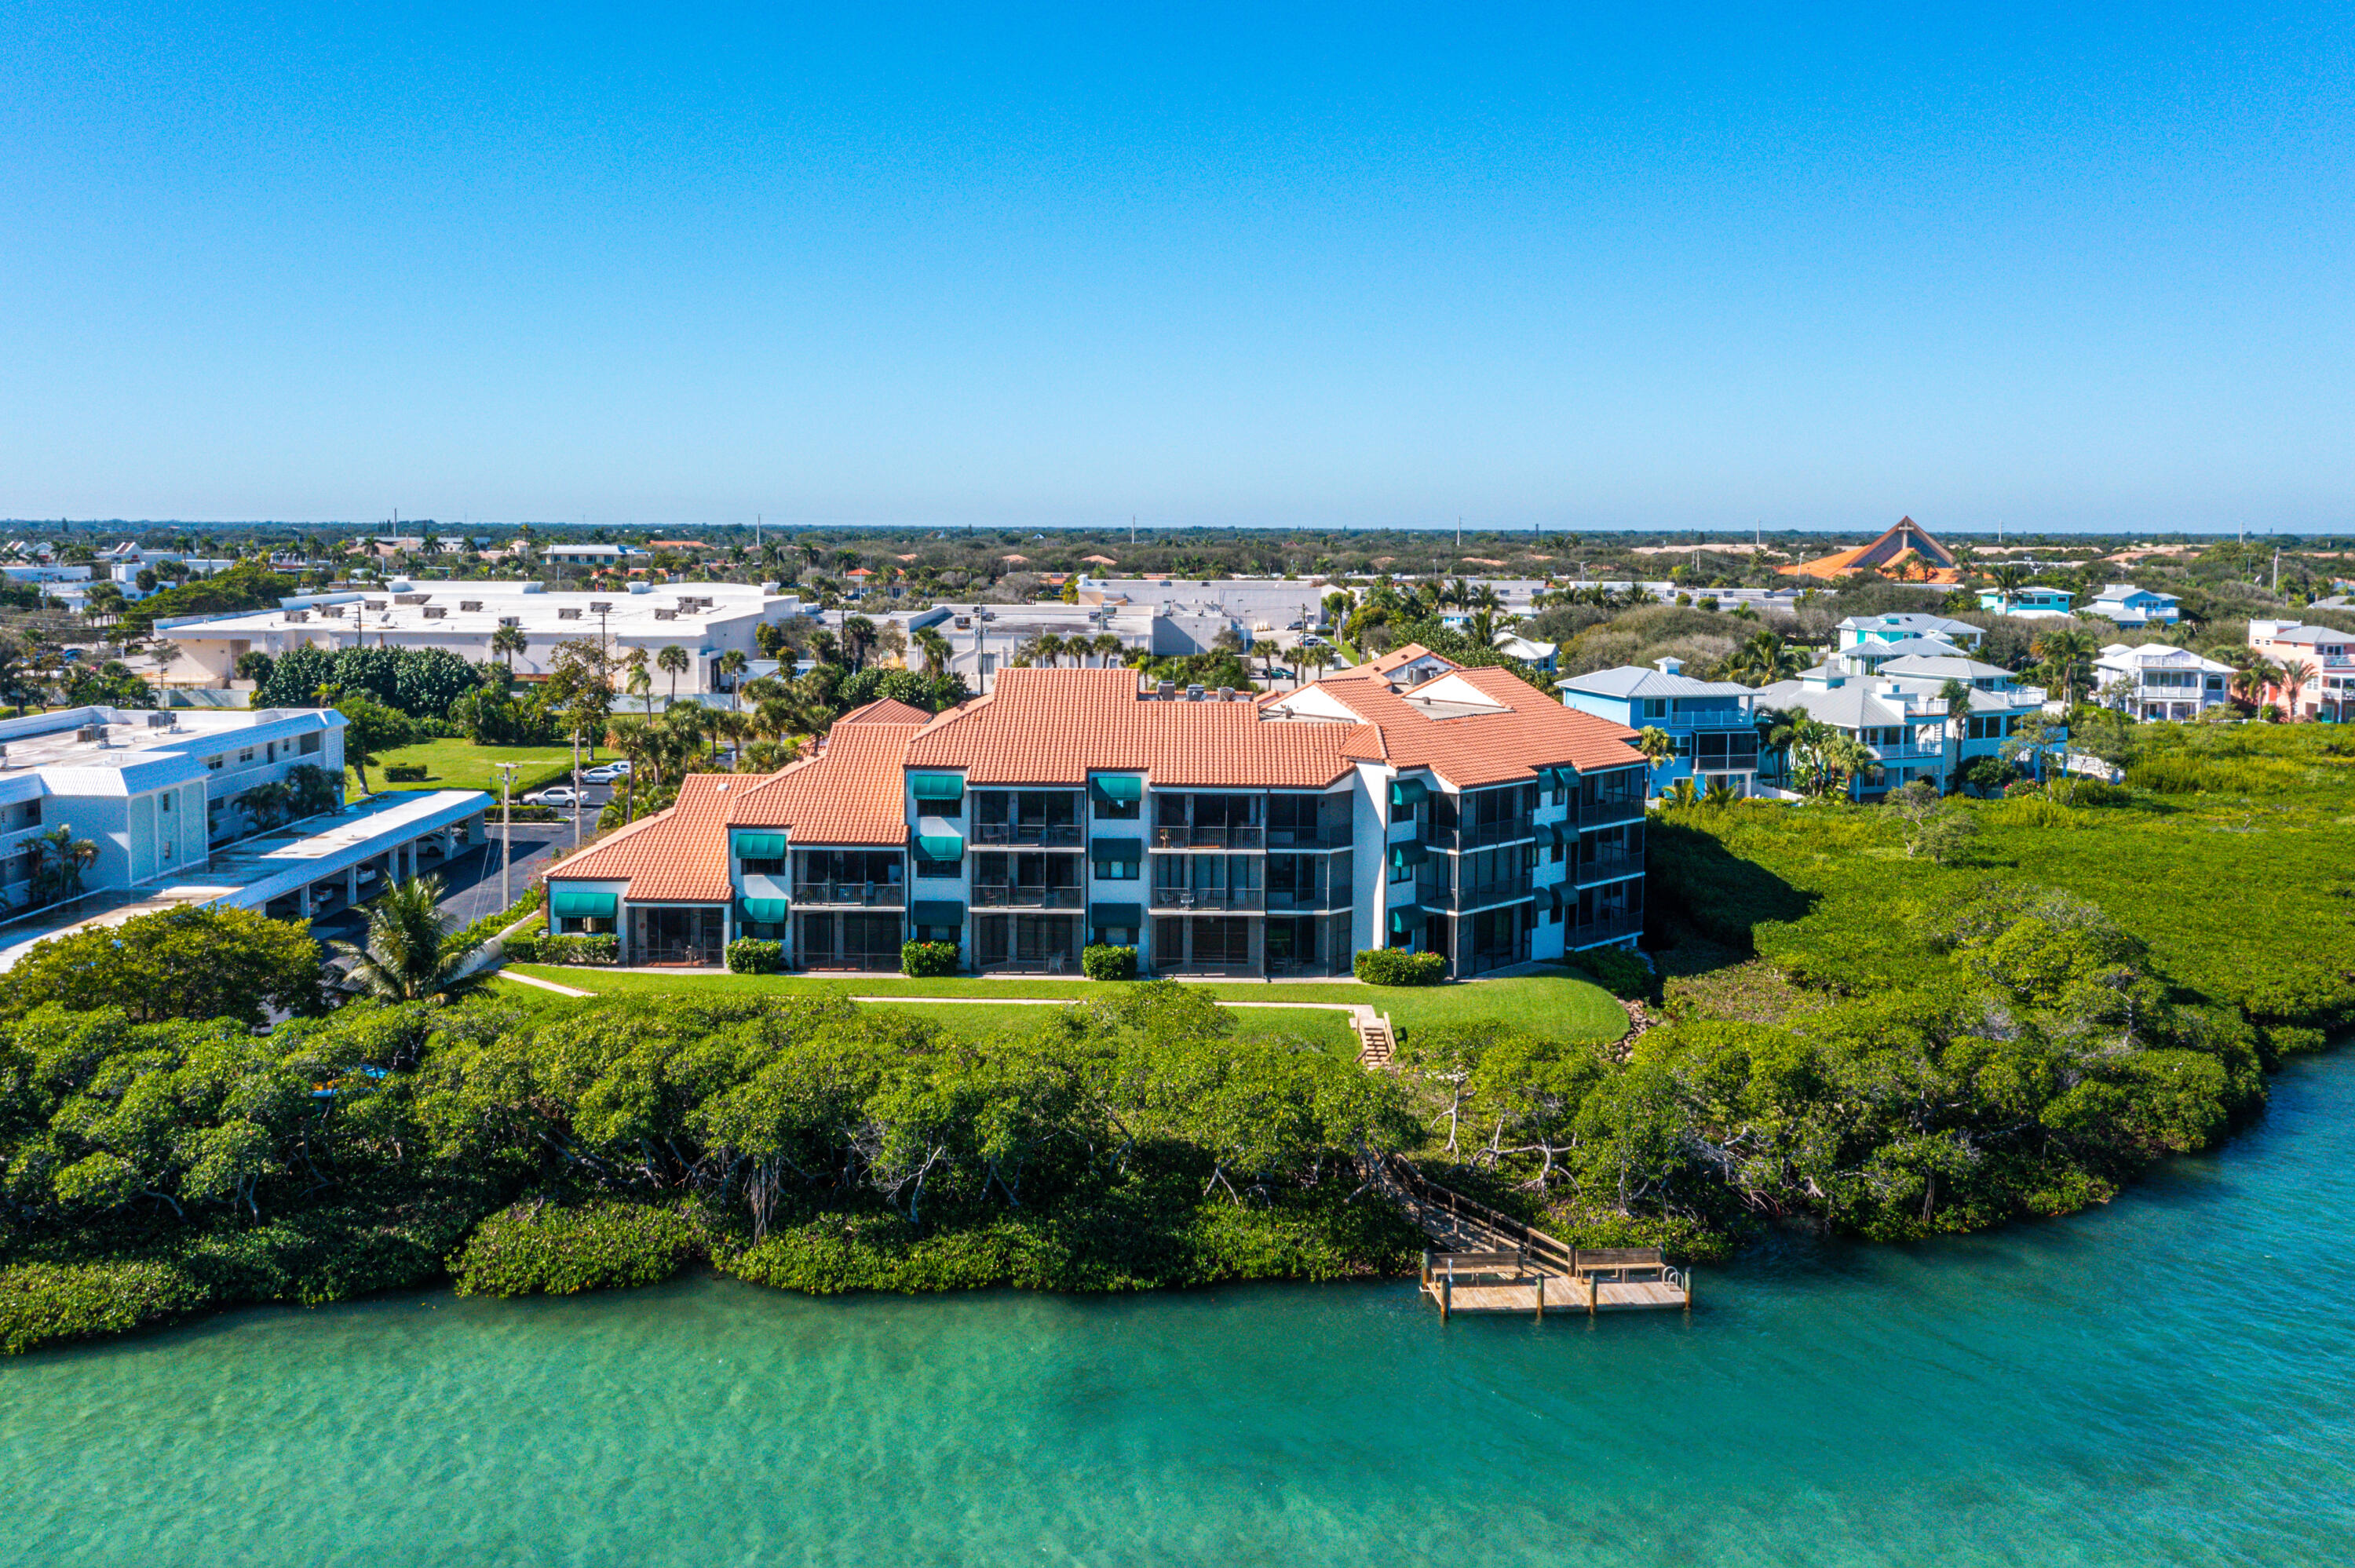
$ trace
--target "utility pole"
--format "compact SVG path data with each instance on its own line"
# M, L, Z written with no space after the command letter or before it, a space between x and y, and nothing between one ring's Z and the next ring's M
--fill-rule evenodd
M493 765L501 775L501 787L503 815L503 828L500 863L501 875L500 906L502 910L511 906L508 869L511 860L512 831L512 803L511 788L515 773L519 764L512 762L499 762Z
M571 736L572 752L571 780L573 827L573 846L577 851L581 842L581 791L580 732L579 721L576 715Z
M1459 515L1458 524L1456 531L1456 547L1460 555L1463 546L1463 517Z

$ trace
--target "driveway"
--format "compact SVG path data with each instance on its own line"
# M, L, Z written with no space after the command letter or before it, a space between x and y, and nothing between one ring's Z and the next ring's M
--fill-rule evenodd
M468 847L452 861L426 861L422 871L443 880L445 892L440 909L453 920L453 930L504 908L500 896L500 827L492 821L488 844ZM509 900L521 895L532 877L571 842L571 824L568 821L550 823L517 823L513 829L513 856L508 877ZM313 920L312 930L322 941L332 938L358 942L364 934L366 916L363 909L349 909Z

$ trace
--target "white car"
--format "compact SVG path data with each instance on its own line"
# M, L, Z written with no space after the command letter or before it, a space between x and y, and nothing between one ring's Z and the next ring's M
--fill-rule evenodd
M1327 646L1327 642L1320 637L1311 634L1299 638L1298 646L1305 648L1316 648Z
M570 786L555 786L527 795L524 799L524 804L557 807L578 807L581 803L581 796Z
M625 761L596 766L584 770L580 777L584 784L607 785L629 775L630 765Z

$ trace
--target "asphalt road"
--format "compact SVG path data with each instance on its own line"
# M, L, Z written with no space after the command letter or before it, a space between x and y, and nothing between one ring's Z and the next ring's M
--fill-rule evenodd
M427 861L423 872L442 878L445 891L440 908L460 927L504 908L500 896L501 830L495 818L489 824L490 843L470 847L450 862ZM513 855L508 876L508 900L520 896L532 876L572 842L572 823L568 820L552 823L517 823L513 826ZM320 938L358 941L365 928L364 910L346 910L313 921L313 932Z

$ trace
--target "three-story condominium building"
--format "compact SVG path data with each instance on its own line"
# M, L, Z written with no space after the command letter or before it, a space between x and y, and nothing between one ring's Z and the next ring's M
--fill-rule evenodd
M1085 944L1132 945L1156 974L1309 975L1348 973L1357 950L1383 946L1440 952L1464 976L1588 948L1633 944L1643 913L1644 766L1627 727L1564 707L1501 669L1459 669L1417 647L1282 695L1185 694L1123 669L1014 669L986 696L936 716L885 702L843 715L815 755L774 775L689 775L675 806L561 864L549 875L550 921L559 932L614 932L628 963L714 963L740 935L782 941L794 967L811 969L896 969L903 939L953 941L975 971L1076 972Z
M2096 662L2097 699L2140 720L2186 720L2199 717L2204 710L2228 703L2232 667L2171 645L2154 643L2137 646L2115 644L2105 647Z
M2275 620L2254 620L2248 624L2247 645L2278 673L2264 688L2264 701L2278 705L2287 718L2339 722L2355 717L2355 635L2327 627Z

